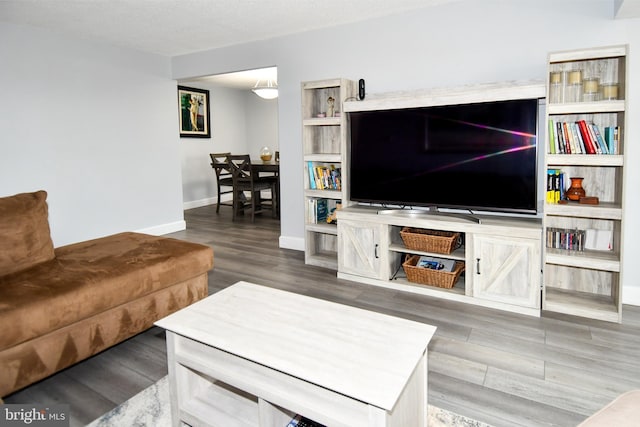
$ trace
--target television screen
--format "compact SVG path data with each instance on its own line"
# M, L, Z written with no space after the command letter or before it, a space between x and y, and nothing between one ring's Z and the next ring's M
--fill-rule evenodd
M529 99L379 111L350 112L351 153L350 158L350 192L352 200L386 205L427 206L475 210L535 213L537 204L537 135L538 99Z

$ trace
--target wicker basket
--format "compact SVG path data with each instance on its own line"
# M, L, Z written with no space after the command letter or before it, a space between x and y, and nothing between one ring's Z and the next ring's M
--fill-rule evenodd
M460 275L465 270L465 264L461 261L456 261L454 269L452 272L431 269L423 267L415 267L420 257L419 255L407 255L406 259L402 265L407 277L410 282L450 289L455 285Z
M415 228L405 227L399 232L406 248L414 250L443 254L449 254L459 246L460 237L460 233L434 230Z

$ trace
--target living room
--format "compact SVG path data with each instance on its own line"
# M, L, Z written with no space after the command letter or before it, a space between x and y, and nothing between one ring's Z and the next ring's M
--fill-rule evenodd
M301 251L304 247L304 209L302 197L300 82L335 77L366 80L368 94L460 86L491 82L546 80L548 52L622 44L629 44L629 71L639 67L634 51L640 44L638 18L615 18L617 1L476 2L471 0L450 2L360 22L174 56L147 53L100 42L81 39L40 28L1 22L0 73L5 100L0 121L6 153L0 161L0 194L4 196L43 188L48 190L52 236L58 246L129 229L164 235L185 229L185 192L182 186L185 166L181 162L184 146L177 133L176 81L195 77L278 65L278 127L282 182L282 215L279 237L279 248ZM626 244L623 285L625 304L640 305L638 247ZM628 190L626 195L624 240L631 243L640 239L640 224L635 220L640 212L640 195ZM628 110L635 111L640 103L640 90L633 70L628 75ZM626 125L629 141L640 133L640 124L630 119ZM626 161L638 165L640 153L630 142ZM626 168L626 183L639 182L638 168ZM215 148L215 135L209 146Z

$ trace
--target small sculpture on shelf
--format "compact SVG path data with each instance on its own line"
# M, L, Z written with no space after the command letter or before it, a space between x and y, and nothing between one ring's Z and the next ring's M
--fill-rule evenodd
M335 98L331 97L333 96L328 96L330 97L327 100L327 105L328 103L326 116L329 117L334 117L335 109Z
M329 224L337 224L337 211L341 209L342 206L340 202L336 203L336 207L332 209L329 215L327 216L326 221Z
M579 201L581 197L583 197L587 194L582 186L582 182L584 178L580 177L570 177L571 183L569 189L568 188L565 194L569 201Z

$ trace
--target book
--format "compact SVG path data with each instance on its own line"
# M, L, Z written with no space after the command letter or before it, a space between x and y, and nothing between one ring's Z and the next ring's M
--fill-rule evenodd
M426 256L420 256L416 264L416 267L426 268L448 272L452 272L455 267L455 261L451 259L440 258L436 257Z
M308 210L307 223L312 224L316 224L326 222L330 211L330 204L328 199L320 198L309 198L308 201Z
M597 125L593 124L591 124L593 132L601 148L603 154L610 154L610 153L602 135Z
M609 152L611 154L617 154L617 153L614 147L614 127L609 126L604 128L604 138L608 146Z
M573 141L573 137L569 129L568 124L567 122L562 122L563 131L567 142L567 154L576 154L577 152L575 145L575 142Z
M547 169L547 183L546 202L551 204L558 203L565 198L564 181L564 173L559 169Z
M316 181L314 173L313 163L310 161L308 161L309 182L309 188L312 189L316 189Z
M595 144L587 127L587 124L585 120L580 120L577 122L580 129L585 145L586 153L589 154L596 154L597 152Z
M571 122L571 126L574 137L576 139L578 148L580 154L584 154L586 153L586 149L582 135L580 131L579 126L576 122L572 123Z
M328 214L328 203L327 199L317 199L316 204L315 215L315 219L314 223L320 223L325 222Z
M611 251L613 248L613 234L611 230L591 229L587 229L584 248L590 250Z
M556 154L558 148L557 145L557 132L555 128L554 123L552 119L549 119L549 153L552 154Z
M555 125L557 138L558 138L558 153L561 154L566 154L566 147L565 142L563 136L561 123L556 121Z

